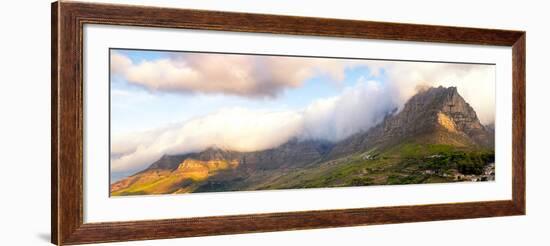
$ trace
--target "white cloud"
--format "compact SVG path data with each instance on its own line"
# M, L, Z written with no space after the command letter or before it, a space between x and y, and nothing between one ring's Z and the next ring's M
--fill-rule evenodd
M140 169L156 160L164 154L173 154L195 152L214 146L239 151L251 151L271 148L284 143L301 131L302 123L302 117L299 113L290 111L276 112L257 111L240 108L227 108L206 116L193 119L182 124L173 126L163 129L119 136L113 136L112 153L121 157L112 159L112 171L120 171L128 169Z
M130 83L141 86L152 91L159 91L183 93L220 93L251 97L275 97L285 89L299 87L309 78L316 76L326 76L336 82L344 79L344 68L351 63L332 59L316 59L296 57L254 56L247 55L193 54L175 54L170 57L151 61L144 60L137 63L132 62L129 58L113 50L111 57L111 70L113 74L121 76Z
M314 102L305 109L304 114L304 129L301 134L301 138L322 139L333 141L338 141L350 136L355 133L366 130L379 123L389 111L398 106L398 102L395 97L392 97L393 89L377 81L364 81L364 78L360 78L356 86L347 88L339 96L326 99L321 99Z
M345 138L359 131L368 129L379 122L388 109L396 106L392 98L387 96L390 92L388 88L375 81L359 81L356 86L345 89L340 96L315 101L303 110L273 112L240 108L227 108L206 116L193 119L182 124L156 130L122 135L113 135L112 150L112 170L116 172L142 169L156 160L164 154L176 154L200 151L213 146L239 151L251 151L262 150L276 147L288 141L292 138L309 139L322 139L337 141Z

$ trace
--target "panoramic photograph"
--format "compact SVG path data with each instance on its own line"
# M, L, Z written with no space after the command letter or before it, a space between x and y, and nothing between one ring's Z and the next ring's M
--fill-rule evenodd
M110 196L155 195L212 192L319 188L464 182L489 182L495 180L494 124L495 120L495 64L318 57L122 49L110 49Z

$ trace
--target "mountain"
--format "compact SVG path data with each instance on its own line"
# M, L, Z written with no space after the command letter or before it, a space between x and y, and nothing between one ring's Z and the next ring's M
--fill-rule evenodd
M403 108L398 114L389 116L381 123L366 132L359 133L335 145L331 155L339 156L351 153L379 145L391 145L408 138L421 137L433 144L447 144L461 146L473 145L490 148L494 147L494 134L492 129L487 128L481 124L474 109L459 95L456 87L432 87L422 89L410 99L406 103Z
M191 159L199 161L222 160L236 160L239 164L240 168L250 170L265 170L283 168L291 165L295 167L308 164L320 158L332 148L333 144L327 141L308 140L304 141L300 141L293 139L288 142L276 148L261 151L251 152L240 152L227 150L217 147L212 147L198 153L187 154L183 155L165 155L155 162L142 172L161 170L176 170L184 160Z
M180 182L191 179L199 182L199 177L206 178L218 175L212 180L219 180L221 176L226 182L238 180L244 177L248 178L251 174L265 171L301 167L321 159L333 146L331 142L314 140L300 141L294 139L278 147L262 151L250 152L241 152L226 150L216 147L209 148L201 152L181 155L165 155L144 170L111 185L111 192L115 194L133 193L165 193L182 192ZM185 182L183 186L187 186L189 182ZM185 172L194 174L190 176ZM207 185L212 185L210 180ZM169 180L168 184L163 180Z
M389 112L381 123L370 129L335 143L317 140L301 140L293 139L277 148L252 152L240 152L213 147L200 152L181 155L165 155L144 170L111 185L111 195L158 194L221 191L300 188L412 183L447 182L492 178L489 164L494 161L494 129L481 124L474 109L459 95L456 87L423 88L407 101L400 112L395 109Z

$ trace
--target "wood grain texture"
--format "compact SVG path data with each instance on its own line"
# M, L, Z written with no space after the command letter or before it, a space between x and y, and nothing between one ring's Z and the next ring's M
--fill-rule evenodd
M52 4L52 149L51 155L52 167L51 179L52 191L52 242L59 245L130 240L140 240L255 232L394 223L516 215L525 214L525 32L501 30L361 21L348 20L207 11L116 5L94 4L62 1ZM513 61L513 193L512 200L483 202L330 210L178 219L105 223L83 223L83 74L82 70L83 28L84 24L96 24L250 32L292 35L308 35L368 39L394 40L504 46L512 47Z
M82 209L83 191L82 187L83 179L83 172L82 149L83 145L82 112L83 108L82 91L82 70L81 53L82 45L81 38L82 28L78 21L78 16L72 11L68 9L65 3L60 2L53 5L57 13L57 23L55 28L57 39L55 49L56 79L52 80L54 92L52 94L58 96L52 100L52 108L56 113L52 124L55 134L52 138L52 147L55 143L55 154L52 158L56 177L51 180L57 183L51 188L56 190L56 198L54 206L55 218L57 220L56 237L54 242L60 244L65 241L83 224Z
M121 5L73 3L64 3L68 9L78 15L87 23L176 28L246 32L339 37L351 38L437 42L466 44L512 46L523 32L501 30L493 30L487 29L429 25L422 25L335 19L271 15L227 12L177 9Z
M57 61L59 57L57 53L59 49L58 44L58 3L52 4L51 25L51 43L52 47L51 52L51 124L51 238L52 242L58 242L58 227L59 223L58 216L59 214L57 209L59 208L58 195L59 188L58 185L58 148L58 118L58 110L57 106L59 101L58 100L58 75L59 67Z
M141 240L198 236L241 233L322 228L411 222L456 219L517 215L518 211L513 209L512 201L496 201L490 202L451 204L373 208L365 209L331 210L255 215L229 216L166 220L125 222L85 224L74 233L71 239L67 243L111 242L118 241Z
M526 208L526 172L525 168L526 134L526 97L525 93L526 87L526 74L525 70L526 62L526 36L524 33L516 42L513 46L512 51L513 69L512 73L513 89L513 113L512 128L513 134L512 145L513 151L512 156L513 168L512 191L514 203L517 209L524 213Z

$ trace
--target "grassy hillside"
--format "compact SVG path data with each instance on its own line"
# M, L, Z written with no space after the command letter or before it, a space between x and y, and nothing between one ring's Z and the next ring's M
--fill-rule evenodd
M187 193L195 191L202 182L210 177L218 174L218 172L225 170L234 170L238 165L237 161L218 160L204 161L191 159L187 159L180 164L176 170L152 170L144 172L134 177L129 182L111 190L111 196L133 195L154 194Z
M187 159L174 171L151 171L145 172L129 180L123 187L112 191L112 196L203 192L309 188L362 186L453 182L490 179L487 174L491 172L490 164L494 162L494 151L466 144L457 143L455 138L451 144L444 135L438 135L438 139L432 135L425 137L418 137L414 139L385 147L375 147L363 152L356 153L342 158L327 160L320 160L301 167L269 170L253 170L239 169L237 161L199 161ZM437 141L426 141L429 139Z
M262 184L256 188L259 189L313 188L397 184L437 183L463 181L470 178L483 175L486 167L494 161L494 152L490 150L464 148L443 144L421 144L413 142L406 142L386 149L378 150L374 148L365 152L342 158L325 162L316 167L299 170L288 175L281 176L275 182Z

